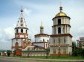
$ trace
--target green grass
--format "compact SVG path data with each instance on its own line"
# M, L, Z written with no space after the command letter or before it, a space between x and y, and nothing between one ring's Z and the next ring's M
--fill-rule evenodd
M30 56L28 57L22 57L25 58L35 58L48 59L84 59L84 57L78 56L47 56L49 57L43 56Z
M84 59L83 57L79 56L50 56L47 58L52 59Z

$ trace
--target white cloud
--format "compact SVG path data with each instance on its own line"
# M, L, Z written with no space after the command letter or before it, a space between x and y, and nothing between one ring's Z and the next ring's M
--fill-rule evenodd
M7 27L9 28L0 29L0 49L11 49L11 40L14 36L14 32L13 27Z
M5 34L9 37L7 38L13 38L14 36L14 28L12 27L7 27L9 28L5 28L4 30Z
M27 8L24 8L24 12L25 16L31 15L29 14L33 11Z

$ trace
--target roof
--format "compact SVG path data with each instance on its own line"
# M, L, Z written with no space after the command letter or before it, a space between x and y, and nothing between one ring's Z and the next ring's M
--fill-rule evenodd
M35 37L43 37L50 36L48 34L36 34Z
M56 14L56 16L52 19L59 17L67 17L70 19L69 15L68 17L67 15L67 14L62 11L62 7L60 7L60 12Z
M49 42L45 42L41 41L42 42L32 42L35 43L47 43Z
M0 50L0 52L5 52L9 51L10 52L12 50Z
M28 50L26 51L21 51L24 52L46 52L46 50Z
M24 16L24 12L22 8L20 11L21 12L17 25L15 29L19 27L22 28L20 27L24 28L27 28L28 30L26 23Z
M40 46L34 45L35 47L34 48L46 49L44 47Z
M63 12L59 12L58 15L57 13L55 17L60 16L68 16Z

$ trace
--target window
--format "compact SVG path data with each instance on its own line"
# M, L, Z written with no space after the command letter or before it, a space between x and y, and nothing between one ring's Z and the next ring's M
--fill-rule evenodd
M58 41L60 45L60 38L58 38Z
M23 24L20 25L23 26Z
M46 43L46 49L48 47Z
M66 38L64 36L64 45L66 42Z
M58 19L58 25L61 25L61 19Z
M63 26L63 33L65 33L65 30Z
M15 43L15 47L17 50L19 45L18 42Z
M66 49L63 49L63 54L66 54Z
M53 44L55 44L55 40L54 38Z
M16 29L16 33L18 33L18 29Z
M27 34L27 29L26 32Z
M21 29L21 33L23 33L23 29Z
M56 28L54 26L54 34L56 34Z
M45 42L44 38L43 41L44 42Z
M17 42L14 44L18 46L18 42Z
M53 53L56 54L56 50L57 49L53 48Z
M61 34L61 28L59 26L58 30L58 34Z

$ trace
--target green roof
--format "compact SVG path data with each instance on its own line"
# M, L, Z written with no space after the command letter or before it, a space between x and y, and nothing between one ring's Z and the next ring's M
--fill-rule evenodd
M46 50L29 50L27 51L21 51L24 52L46 52Z
M0 52L5 52L10 51L12 50L0 50Z

